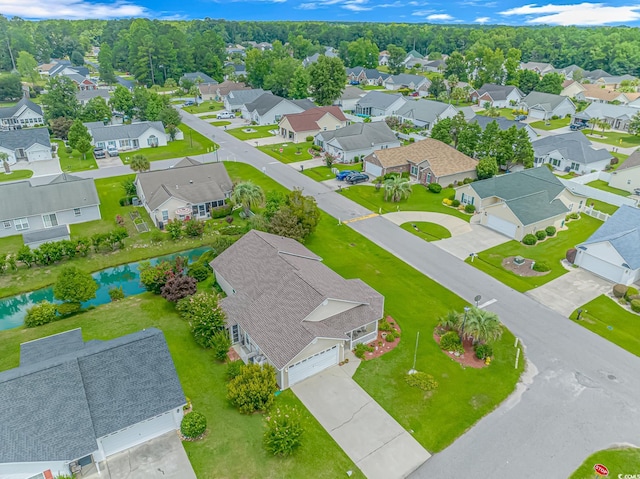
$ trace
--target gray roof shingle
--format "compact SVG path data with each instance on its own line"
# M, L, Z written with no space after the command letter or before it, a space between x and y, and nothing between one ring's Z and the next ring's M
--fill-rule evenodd
M194 82L199 82L203 84L217 84L218 82L206 74L199 71L195 72L184 73L180 80L185 79L190 80Z
M372 90L367 93L359 100L358 99L357 105L362 108L366 108L370 107L382 109L386 109L398 100L405 98L400 94L393 94L385 93L381 91Z
M22 98L16 105L10 107L6 107L0 108L0 118L11 118L24 106L26 106L40 115L44 114L43 113L41 107L33 102L26 98Z
M346 127L337 130L325 131L318 133L324 141L329 141L335 139L344 151L353 151L372 148L385 143L398 142L394 132L389 127L386 122L359 123L355 123Z
M104 89L94 89L92 90L81 90L76 93L76 98L80 101L87 101L97 97L101 97L108 101L110 97L109 95L109 91Z
M612 159L614 157L605 149L595 149L587 138L580 132L570 132L562 134L545 137L535 140L532 144L535 157L540 157L557 150L565 159L587 165L599 161Z
M403 117L410 118L425 122L432 123L439 119L440 115L450 107L450 105L445 103L429 100L419 100L415 101L407 101L401 108L397 110L396 114Z
M526 105L529 109L535 106L539 106L547 112L551 112L561 104L566 101L571 101L566 97L554 94L531 91L521 102Z
M484 84L481 88L477 90L478 97L479 97L488 92L493 100L505 100L509 94L516 90L520 97L524 97L524 94L515 86L491 84Z
M123 139L133 139L138 138L146 131L151 128L155 129L163 135L165 131L164 125L159 121L144 121L129 124L115 125L109 125L105 126L102 122L95 122L85 123L95 143L96 142L113 141Z
M230 92L227 97L227 100L230 106L241 106L245 104L253 102L255 100L266 92L262 89L252 89L248 90L235 90Z
M39 144L46 147L51 148L49 133L47 127L43 128L27 128L12 130L0 131L0 146L9 150L15 150L19 148L27 149L35 144Z
M487 126L492 122L496 122L500 130L505 131L514 125L519 130L527 127L527 124L522 122L508 119L504 117L490 117L482 115L475 115L469 120L469 124L470 123L476 122L481 128L484 131Z

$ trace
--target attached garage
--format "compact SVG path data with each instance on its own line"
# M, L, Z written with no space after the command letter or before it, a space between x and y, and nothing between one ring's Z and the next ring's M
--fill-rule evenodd
M373 164L373 163L366 161L365 160L364 167L364 171L369 174L375 176L373 177L378 177L383 175L383 170L381 166Z
M339 348L337 344L332 347L308 357L288 367L288 377L289 387L296 383L301 381L332 366L338 364L339 360Z
M626 283L623 278L626 269L621 266L616 265L594 256L585 251L580 251L576 263L581 267L599 276L616 283Z
M163 414L98 439L106 457L145 442L158 436L171 431L175 431L179 426L174 418L174 412L170 411Z
M546 120L548 115L548 113L541 109L533 108L528 111L528 116L532 118Z
M516 235L517 225L498 217L494 215L488 215L487 218L486 226L507 236L510 238L515 238Z

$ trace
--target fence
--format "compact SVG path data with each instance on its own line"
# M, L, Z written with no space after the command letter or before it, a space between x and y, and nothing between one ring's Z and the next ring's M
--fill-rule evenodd
M589 207L584 209L582 213L586 214L602 221L606 221L609 219L610 215L594 209L591 207Z
M396 136L401 139L406 140L408 141L410 138L414 138L414 141L418 142L427 138L426 136L420 135L416 133L412 133L406 134L399 132L396 131Z
M627 205L635 207L637 206L637 200L625 197L575 182L574 180L570 180L560 179L560 180L568 190L576 194L601 201L619 207L623 205Z
M611 175L610 173L602 171L594 172L576 177L571 179L570 181L575 183L582 184L586 184L593 181L600 180L604 181L608 183L610 181Z

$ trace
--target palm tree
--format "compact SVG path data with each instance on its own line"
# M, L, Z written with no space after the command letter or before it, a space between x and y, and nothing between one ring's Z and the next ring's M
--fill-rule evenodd
M594 132L595 127L600 125L601 120L598 118L593 117L595 118L590 118L588 121L592 128L592 130L591 134L595 133Z
M494 341L501 337L503 330L501 322L496 314L487 310L476 308L472 308L468 311L464 327L464 336L472 339L474 343L482 342L482 343Z
M150 168L150 163L148 159L144 156L140 154L135 154L130 163L130 167L133 171L140 172L148 171Z
M393 202L398 202L402 199L405 199L409 197L412 191L411 184L407 178L402 178L401 175L396 175L384 181L385 193L385 200L388 201L389 199Z
M242 205L245 215L248 217L251 211L251 207L259 206L263 204L265 197L264 193L261 187L249 181L238 183L235 187L231 198L233 202L238 205Z
M448 330L458 331L460 327L461 323L461 314L456 311L449 310L446 315L439 318L438 327L443 329Z
M604 137L604 134L605 130L609 130L611 127L609 123L605 120L600 120L598 125L602 132Z

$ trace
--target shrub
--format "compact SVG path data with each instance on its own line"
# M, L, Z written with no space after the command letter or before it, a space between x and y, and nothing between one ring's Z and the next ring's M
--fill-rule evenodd
M540 230L535 233L536 238L541 241L542 240L546 239L547 235L546 231L544 230Z
M618 164L619 160L618 158L614 157L610 160L610 165L614 165Z
M388 332L385 337L385 340L388 342L393 342L396 338L396 334L393 332Z
M167 261L163 261L156 265L151 265L150 261L144 261L139 263L140 281L147 291L153 292L155 294L160 294L169 277L174 273L172 263Z
M134 196L126 196L121 198L120 198L119 202L120 206L127 206L132 204L132 198L133 200Z
M571 213L567 216L572 220L576 220L579 219L579 214L575 212Z
M631 298L638 295L638 290L634 287L630 286L624 295L624 299L629 302L633 299Z
M469 214L470 214L474 213L476 209L475 205L471 204L466 204L464 208L464 211Z
M550 268L546 263L542 262L535 262L533 265L532 269L537 272L545 272L550 271Z
M452 206L453 203L452 200L451 200L447 198L446 197L443 201L443 205L444 204L448 206Z
M363 359L365 355L366 352L373 352L374 348L363 343L358 343L354 349L354 353L357 358Z
M229 215L225 217L225 220L230 226L232 222L233 224L234 218L232 215Z
M189 266L187 274L198 282L201 282L207 279L212 273L211 268L207 265L202 263L196 262Z
M227 368L225 374L228 381L232 380L240 374L241 370L244 365L243 361L239 360L235 360L237 361L232 361L227 364Z
M628 288L629 287L623 284L615 284L613 288L613 295L617 298L622 298L626 295Z
M439 193L442 191L442 187L440 184L436 183L430 183L428 186L428 188L430 192L438 194Z
M181 422L180 431L184 437L194 439L200 437L206 431L207 423L206 418L203 414L193 411L184 416Z
M308 136L304 139L308 142L312 142L314 139L314 137L310 135L311 136Z
M203 235L204 229L204 223L196 219L190 219L184 223L186 235L190 237L199 237Z
M546 231L547 236L551 237L555 235L556 233L556 228L553 226L549 226L545 228L545 233Z
M275 456L289 456L301 445L301 437L304 431L301 420L300 414L295 407L286 407L277 408L276 411L267 417L265 422L266 430L264 434L264 446L267 451Z
M639 299L635 299L630 302L630 306L633 312L640 313L640 301Z
M73 315L81 310L81 304L76 302L68 302L57 305L57 311L59 315L63 317Z
M165 224L165 228L173 240L179 240L182 236L182 229L183 225L182 221L177 219L173 219L175 220L170 220Z
M212 338L211 342L214 353L215 358L220 361L225 361L228 355L229 349L231 346L231 341L228 334L226 330L222 330L215 333Z
M468 177L463 180L463 184L468 184L474 181L473 180L473 179Z
M167 280L161 290L161 296L165 298L167 301L176 302L184 298L195 294L197 290L197 283L196 279L189 276L179 275L174 275Z
M389 332L390 331L394 331L394 330L390 323L385 319L381 319L379 322L378 326L378 330L381 331Z
M68 147L65 147L65 151L67 154L71 154L73 151L73 150L70 146L66 146Z
M441 349L448 351L455 351L462 346L461 341L456 331L450 331L441 336L440 341L440 345Z
M211 218L215 219L222 218L228 216L232 213L233 205L230 204L225 206L216 208L212 208L210 211Z
M575 248L571 248L567 250L565 257L567 261L571 264L574 264L577 253L577 249Z
M109 289L108 293L111 300L112 301L117 301L125 298L125 294L121 285L120 287L113 287Z
M474 348L475 354L477 358L483 360L493 355L493 351L491 345L487 344L477 344Z
M434 377L429 374L422 372L417 372L413 374L406 374L405 379L406 383L411 387L415 387L420 389L424 391L431 391L437 389L439 384Z
M159 243L165 240L165 234L163 233L159 230L155 228L151 230L150 235L150 241L153 243Z
M319 151L318 152L322 150L322 148L318 145L314 145L316 144L312 145L311 144L311 149L315 151Z
M272 404L274 399L274 394L278 388L276 381L275 370L272 366L268 365L262 366L255 364L247 364L242 367L240 374L231 380L227 386L227 398L241 413L248 414L258 411L268 410Z
M119 214L115 216L115 221L118 226L124 226L125 222L124 218L120 215Z
M526 245L535 245L537 242L537 238L535 235L531 234L528 234L524 236L522 240L522 243Z
M52 304L45 300L35 305L28 309L24 322L26 327L30 328L46 324L56 320L56 305Z
M460 201L456 199L455 199L451 201L451 206L456 208L460 206Z

